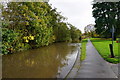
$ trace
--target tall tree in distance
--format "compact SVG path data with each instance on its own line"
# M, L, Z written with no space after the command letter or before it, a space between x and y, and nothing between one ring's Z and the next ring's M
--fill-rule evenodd
M84 29L84 31L86 35L86 37L97 37L97 33L96 35L94 24L91 24L87 25Z

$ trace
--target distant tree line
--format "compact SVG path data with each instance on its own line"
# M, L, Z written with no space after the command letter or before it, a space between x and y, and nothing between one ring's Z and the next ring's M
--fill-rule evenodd
M2 53L5 54L12 53L18 51L26 50L28 49L37 48L42 46L46 46L52 43L57 42L79 42L79 38L81 37L81 31L74 26L69 23L65 23L64 21L66 18L62 16L59 12L56 11L56 7L55 9L52 9L51 5L50 5L46 2L10 2L6 4L8 5L3 6L5 5L2 6L2 18L1 16L2 24Z

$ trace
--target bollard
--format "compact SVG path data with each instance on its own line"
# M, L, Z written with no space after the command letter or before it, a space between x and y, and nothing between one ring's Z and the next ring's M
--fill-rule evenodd
M111 44L109 44L111 54L111 58L114 58L113 47L113 45Z
M118 38L118 58L119 56L118 60L120 63L120 38ZM120 78L120 75L119 76Z

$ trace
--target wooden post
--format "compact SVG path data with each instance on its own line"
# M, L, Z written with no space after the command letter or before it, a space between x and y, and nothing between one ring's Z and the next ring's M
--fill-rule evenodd
M114 58L113 47L113 45L111 44L109 44L111 54L111 58Z

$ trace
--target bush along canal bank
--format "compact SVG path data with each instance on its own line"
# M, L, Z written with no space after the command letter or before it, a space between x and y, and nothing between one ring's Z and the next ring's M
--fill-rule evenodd
M65 78L68 73L69 73L73 66L76 61L77 57L79 57L78 55L80 51L80 47L79 43L54 43L56 44L52 44L52 45L40 48L26 51L22 52L21 52L18 54L7 55L3 55L3 61L2 66L3 70L2 75L3 78L57 78Z
M80 43L73 43L69 45L73 46L77 46L77 50L76 50L75 54L70 57L69 58L68 62L68 66L63 67L61 70L61 74L59 74L58 73L57 78L63 78L63 79L68 77L69 75L72 71L80 55Z
M11 3L13 2L9 2L5 4L7 5L2 5L3 9L2 10L3 21L2 24L2 28L0 28L1 31L2 29L2 54L8 54L15 53L21 51L30 49L39 48L45 46L47 46L53 43L60 42L80 42L81 36L81 31L71 24L63 21L66 19L66 18L56 11L56 9L52 9L51 5L47 4L49 3L41 2L36 3L32 2L22 2L16 3L18 2Z

